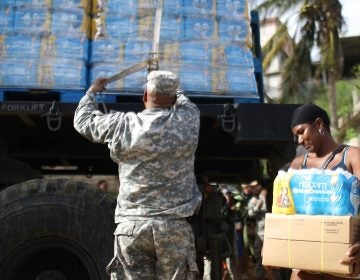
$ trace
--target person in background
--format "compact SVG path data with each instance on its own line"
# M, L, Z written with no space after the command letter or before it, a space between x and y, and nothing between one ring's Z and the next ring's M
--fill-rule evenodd
M349 172L360 179L360 149L356 147L345 145L341 145L332 137L330 129L330 120L325 110L313 104L306 104L297 108L292 115L291 124L292 131L299 145L302 145L308 152L304 155L297 156L291 163L290 168L295 169L304 169L308 168L327 169L335 170L339 168ZM340 262L346 265L350 265L355 267L353 274L348 277L343 277L321 273L312 273L293 269L291 280L309 280L326 279L330 280L345 279L356 279L360 272L360 242L356 242L344 253L344 257Z
M267 211L266 202L266 198L267 190L265 186L265 180L261 179L252 181L249 185L251 186L252 197L249 201L248 206L248 216L255 219L256 225L256 232L254 244L254 250L253 254L254 256L255 266L254 279L265 279L266 272L264 267L262 265L262 259L261 254L264 238L265 219L265 215Z
M225 219L228 225L228 229L226 232L226 237L231 247L231 252L230 256L225 259L223 266L224 268L223 279L229 279L234 280L238 279L238 272L237 268L238 264L238 258L236 242L236 232L235 228L236 210L234 195L231 191L227 189L223 189L223 194L226 200L226 204L227 208L226 212Z
M239 195L235 196L236 202L235 206L236 212L236 218L235 225L237 240L236 238L237 243L238 265L238 274L241 275L241 279L245 280L250 278L248 276L249 266L249 249L244 239L248 240L248 237L244 238L244 234L247 235L247 232L245 232L247 229L246 223L247 223L248 208L248 203L252 196L250 184L246 183L241 183L241 190Z
M112 112L105 114L98 110L95 95L105 89L106 78L97 78L80 101L74 115L74 127L81 135L94 142L107 144L112 160L118 164L119 179L120 185L115 213L115 222L117 226L115 231L114 256L107 268L112 280L120 279L195 279L198 272L193 232L187 218L193 215L200 205L202 198L197 185L194 173L194 160L198 141L200 122L200 114L197 106L178 90L180 81L176 75L168 71L153 71L148 74L146 88L143 96L144 110L138 113L130 112Z
M108 187L108 183L107 181L102 179L103 180L99 180L96 185L97 188L103 190L103 191L107 191L109 186Z

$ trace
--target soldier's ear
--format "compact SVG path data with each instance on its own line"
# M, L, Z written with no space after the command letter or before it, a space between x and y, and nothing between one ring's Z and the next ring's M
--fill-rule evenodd
M143 96L143 102L146 103L147 101L147 92L145 89Z

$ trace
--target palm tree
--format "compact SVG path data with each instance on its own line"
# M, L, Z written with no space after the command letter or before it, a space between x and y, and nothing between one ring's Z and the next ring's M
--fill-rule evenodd
M304 93L308 87L310 79L316 75L320 76L325 74L326 79L328 83L328 96L331 121L333 130L338 131L338 120L336 104L336 94L335 83L341 74L343 61L340 42L339 35L343 22L341 11L342 7L339 0L265 0L256 8L261 12L270 13L275 12L279 15L289 14L297 16L296 30L290 41L292 45L292 52L284 62L282 74L282 88L287 100L299 100L300 93ZM264 58L264 69L266 69L269 61L278 54L287 35L289 37L288 28L293 17L288 16L283 25L266 45L263 50ZM315 47L319 49L320 60L314 69L311 57L311 52Z

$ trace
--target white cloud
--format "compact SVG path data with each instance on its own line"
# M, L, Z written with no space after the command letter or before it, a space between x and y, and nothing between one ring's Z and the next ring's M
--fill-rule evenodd
M342 5L342 13L345 21L345 25L343 29L344 33L342 34L347 37L352 36L360 36L360 18L359 14L360 8L360 0L340 0L340 1Z

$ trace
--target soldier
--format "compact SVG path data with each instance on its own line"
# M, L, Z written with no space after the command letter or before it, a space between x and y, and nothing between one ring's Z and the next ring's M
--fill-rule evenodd
M179 80L175 74L167 71L153 71L148 75L146 89L143 96L144 110L138 113L128 112L115 112L104 114L98 110L95 94L104 90L106 85L106 78L97 78L80 101L74 117L74 127L83 136L94 142L108 144L111 158L118 164L120 185L115 214L116 227L114 257L106 269L113 279L195 279L198 272L193 232L186 218L192 216L201 203L201 196L194 175L194 159L198 141L200 119L198 108L183 94L178 90Z

